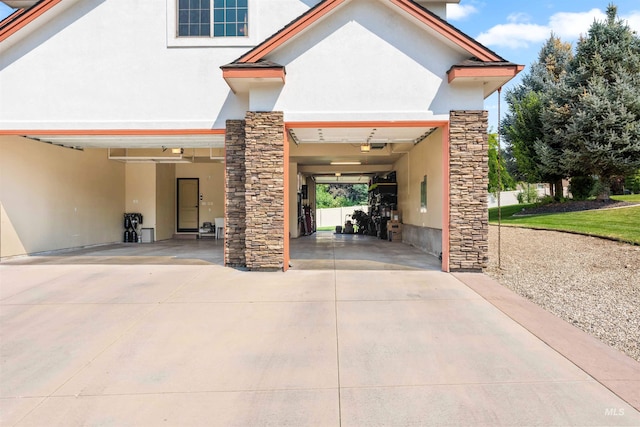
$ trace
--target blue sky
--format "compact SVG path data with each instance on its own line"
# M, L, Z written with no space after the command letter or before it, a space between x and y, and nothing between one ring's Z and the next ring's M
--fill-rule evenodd
M574 47L581 34L586 34L594 19L603 21L610 0L462 0L458 5L450 5L448 11L448 19L455 26L493 50L507 60L527 66L536 61L541 46L553 32L564 41L572 43ZM627 22L630 27L640 34L640 0L618 0L613 2L618 8L618 15ZM489 110L491 127L497 130L498 95L493 95L485 100L485 109ZM520 78L515 78L503 90L519 83ZM502 102L502 113L506 112L506 104Z
M467 34L475 38L509 61L528 66L536 60L540 48L552 31L563 40L575 44L581 34L585 34L595 19L602 20L610 0L461 0L459 4L449 5L448 13L449 21ZM620 17L626 21L640 35L640 0L616 0ZM497 129L497 114L498 96L494 95L486 99L485 108L490 112L490 126ZM9 14L12 10L0 1L0 20ZM506 89L519 82L518 77L504 88ZM506 108L503 102L503 113Z

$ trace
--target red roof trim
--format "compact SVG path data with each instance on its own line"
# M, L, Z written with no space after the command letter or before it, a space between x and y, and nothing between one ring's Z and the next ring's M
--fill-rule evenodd
M410 0L387 0L414 17L457 45L461 47L477 58L482 61L505 61L501 57L437 16ZM233 63L255 63L291 39L347 0L323 0L322 2L289 24L279 32L270 37L238 59Z
M224 134L226 129L85 129L59 129L45 130L41 129L37 130L19 129L21 130L0 130L0 135L31 136L85 136L89 135L94 136L164 136L197 135L209 135Z
M249 68L245 69L223 69L223 79L238 78L249 78L272 79L272 78L279 79L283 82L285 81L285 72L284 68L269 68L265 69L259 68Z
M451 41L469 52L482 61L504 61L504 59L462 32L445 21L436 17L436 16L410 0L389 0L393 3L433 29L440 34Z
M325 0L310 10L293 21L282 30L270 37L234 62L250 63L254 63L265 57L269 53L295 36L335 8L346 1L344 0Z
M5 27L9 25L10 23L16 19L26 11L26 9L22 8L14 10L10 15L9 15L5 17L1 22L0 20L0 32Z
M0 43L12 35L43 14L61 1L62 0L43 0L28 9L22 9L9 16L4 22L11 21L4 25L0 24ZM20 13L17 17L13 15Z
M524 69L523 65L515 65L501 66L489 66L467 67L454 66L447 72L449 84L450 83L459 78L486 78L509 77L509 79L513 78Z

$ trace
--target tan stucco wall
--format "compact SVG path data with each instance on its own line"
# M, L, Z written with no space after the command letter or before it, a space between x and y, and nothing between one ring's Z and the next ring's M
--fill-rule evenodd
M176 211L176 169L175 164L158 164L156 167L156 219L155 240L164 240L172 238L175 231Z
M123 226L122 216L125 210L125 164L107 160L107 150L89 149L81 151L59 147L19 137L2 136L0 140L0 256L4 257L118 241L122 240Z
M298 220L298 208L297 195L300 190L299 187L298 164L292 162L289 166L289 229L290 237L295 238L299 237Z
M199 190L202 195L202 199L200 203L199 218L200 225L204 222L214 222L215 217L224 217L224 164L220 163L203 163L199 164L176 164L176 178L199 178Z
M126 212L135 212L143 214L143 224L139 227L138 232L140 232L140 227L149 228L156 228L156 163L127 163L125 167L126 174L125 185L125 206Z
M425 140L414 146L410 152L405 155L394 164L394 168L397 172L398 190L398 205L402 215L403 223L423 227L442 229L443 183L442 150L442 130L438 129ZM425 175L427 176L427 212L421 212L421 203L420 185Z

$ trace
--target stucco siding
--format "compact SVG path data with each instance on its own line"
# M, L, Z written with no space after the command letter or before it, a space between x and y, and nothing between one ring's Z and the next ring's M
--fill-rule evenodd
M402 215L402 219L405 224L411 224L419 227L442 228L443 186L442 145L442 130L438 129L425 140L414 146L412 150L394 164L394 168L397 172L398 186L398 205ZM421 210L421 183L425 175L427 178L427 210Z
M248 106L248 96L234 96L223 78L219 67L236 59L251 47L195 48L167 47L167 6L164 0L88 0L74 3L72 8L54 7L50 13L58 15L45 22L41 20L11 37L20 38L19 42L9 39L0 46L0 83L3 101L0 105L0 126L4 129L101 129L224 128L226 118L243 118ZM267 37L315 3L307 0L260 0L252 19L258 19L259 41ZM261 13L275 3L278 12Z
M155 240L163 240L172 238L175 232L176 220L176 164L158 164L156 167L156 217Z
M268 59L286 66L287 73L285 86L271 88L271 99L262 87L259 96L251 96L251 110L284 110L286 121L325 120L414 120L447 119L452 105L473 105L481 109L483 103L482 84L452 87L448 84L446 71L455 63L467 58L469 54L444 44L427 30L390 9L382 3L359 0L354 0L326 19L321 25L311 28L269 55Z
M110 242L121 241L123 231L123 214L125 210L125 164L107 160L106 150L89 149L81 151L59 147L18 137L0 137L0 202L2 206L0 256L5 257Z

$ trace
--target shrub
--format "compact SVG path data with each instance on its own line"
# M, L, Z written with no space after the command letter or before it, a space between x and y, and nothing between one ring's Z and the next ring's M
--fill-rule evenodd
M626 177L625 180L625 184L624 182L625 189L635 194L640 194L640 170L638 170L635 174L631 174Z
M516 195L519 204L528 203L536 203L539 197L537 191L536 186L527 185L523 190Z
M539 205L546 205L554 203L557 201L555 198L549 195L547 195L539 199L538 202Z
M574 200L586 200L592 195L596 182L593 177L589 176L577 176L571 178L569 188Z

